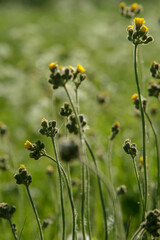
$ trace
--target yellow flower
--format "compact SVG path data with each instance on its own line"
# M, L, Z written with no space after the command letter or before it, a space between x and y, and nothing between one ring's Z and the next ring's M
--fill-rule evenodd
M142 33L147 33L149 29L148 30L148 26L147 28L144 24L140 30Z
M77 67L77 71L78 73L82 73L86 71L82 66L83 65L78 64Z
M137 27L141 27L145 22L144 18L134 18L134 21Z
M136 100L138 98L138 94L133 94L131 98L133 99L131 100Z
M133 3L131 6L131 11L135 11L137 9L138 5L137 3Z
M48 66L50 70L52 70L56 68L57 67L57 63L55 62L53 62L48 65Z
M120 123L117 121L113 124L118 127L120 126Z
M70 70L74 72L74 68L70 65L68 65L68 67Z
M41 123L48 122L44 117L41 121Z
M27 168L25 166L24 164L21 164L19 170L23 170Z
M143 163L143 158L142 155L139 159L140 162ZM146 161L147 163L148 159L146 156Z
M25 145L25 148L29 150L31 148L32 144L31 142L27 140L24 145Z
M120 8L123 9L124 9L124 8L126 4L123 2L120 3Z

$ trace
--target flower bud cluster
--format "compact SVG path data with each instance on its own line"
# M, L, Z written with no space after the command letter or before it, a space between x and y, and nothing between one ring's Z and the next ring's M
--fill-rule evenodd
M0 122L0 135L2 135L2 136L6 134L7 130L7 126L2 122Z
M25 143L25 148L31 151L29 155L30 157L31 158L35 158L33 159L37 160L42 157L45 153L45 145L39 140L32 144L32 143L27 140Z
M150 68L150 72L152 73L152 77L158 79L160 79L160 64L155 61L153 61Z
M72 108L71 110L70 106L68 102L65 102L63 106L61 107L60 111L60 115L66 117L67 117L72 114Z
M146 44L152 41L153 41L153 37L148 35L148 30L150 29L144 25L145 21L144 18L134 18L134 21L135 25L129 25L127 28L128 36L128 40L132 42L136 45L141 44Z
M70 133L78 134L79 129L78 128L78 124L76 119L75 114L71 113L73 114L69 115L68 120L67 118L68 122L66 123L66 127ZM81 126L84 132L84 128L86 125L87 124L85 118L84 120L84 116L82 114L78 115L78 116Z
M54 90L60 87L64 87L66 83L70 80L74 80L72 81L76 84L75 85L77 89L80 85L82 81L86 79L86 74L84 74L85 70L80 64L78 64L76 69L75 70L72 66L62 67L64 66L60 66L55 62L53 62L49 64L49 68L51 72L49 80L49 83L52 84Z
M49 121L44 118L43 118L41 122L41 127L42 127L39 131L42 135L46 135L48 137L56 137L54 136L58 133L58 129L56 127L56 121L54 120Z
M11 207L6 203L2 202L4 203L0 203L0 218L9 219L11 219L12 216L16 210L16 207L12 205Z
M29 186L32 181L32 177L30 173L28 173L26 167L22 164L18 170L18 174L17 172L14 177L16 179L16 183L19 184L24 184L25 186Z
M5 170L9 169L8 168L8 165L7 156L4 156L0 157L0 169Z
M158 209L154 209L154 210L148 212L146 219L145 226L145 228L148 233L155 238L160 237L160 211Z
M118 133L119 133L120 129L120 124L117 120L112 126L111 130L112 132L112 136L111 134L110 140L113 140Z
M66 162L70 162L70 161L79 157L79 146L77 142L73 139L66 139L62 141L61 140L59 147L59 151L61 159Z
M138 111L139 109L139 101L138 94L134 94L132 95L132 99L134 102L135 107ZM142 105L145 112L146 109L147 101L147 100L148 99L144 98L141 96Z
M159 99L160 93L160 81L158 82L151 82L148 88L148 92L149 96L153 96Z
M132 158L135 158L137 154L137 150L136 145L135 143L131 143L131 140L130 139L126 139L123 146L124 151L128 154L131 155Z
M134 18L137 14L141 13L142 9L142 6L136 3L131 4L133 5L127 6L126 5L124 2L121 2L120 5L121 14L126 17L129 18Z

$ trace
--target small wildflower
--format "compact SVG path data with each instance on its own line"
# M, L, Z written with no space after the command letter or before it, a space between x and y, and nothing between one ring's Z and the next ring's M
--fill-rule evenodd
M133 94L131 98L133 99L131 100L137 100L138 96L138 94Z
M126 5L125 2L121 2L120 4L120 8L123 9L124 9Z
M0 202L0 218L9 219L7 220L11 219L12 216L16 210L16 207L12 205L10 208L9 205L6 203L2 202L1 204Z
M84 73L86 71L83 67L82 65L78 64L77 67L77 72L80 73Z
M139 160L142 165L143 161L143 156L140 156L139 159ZM146 156L146 161L147 163L148 159Z
M135 11L137 9L138 5L137 3L133 3L131 6L131 11Z
M154 209L154 210L148 212L146 219L146 223L145 221L144 226L146 230L149 234L155 238L160 237L160 232L159 234L160 228L160 211L158 209Z
M18 173L15 174L14 178L16 179L16 183L19 184L24 184L25 186L29 186L32 181L32 176L28 173L26 168L25 165L21 164L19 170L18 168Z
M147 33L149 31L148 27L147 27L144 25L143 25L140 30L142 33Z
M52 70L56 68L57 68L57 63L55 62L53 62L48 65L50 70Z
M123 146L124 151L128 154L131 155L132 158L135 158L137 154L137 150L136 145L135 143L131 143L131 140L130 139L126 139Z
M31 151L29 155L31 159L32 158L35 158L33 159L37 160L43 156L44 156L45 152L45 145L39 140L35 142L36 143L31 144L31 147L26 149L30 150L28 151Z
M111 129L112 133L112 136L111 134L110 140L113 140L115 137L119 132L119 130L120 124L117 120L113 125Z
M126 194L127 190L125 185L120 185L122 186L119 186L116 190L117 195L122 195Z
M64 140L60 142L59 150L61 159L64 161L69 162L74 159L79 157L79 146L77 142L75 140L71 139L66 139L68 140Z
M135 22L137 28L140 28L145 22L144 18L136 18L138 17L134 18L134 22Z
M153 61L150 68L150 72L152 73L152 77L158 79L160 79L160 64L155 61Z
M56 121L54 120L49 121L44 118L43 118L41 122L41 124L42 128L38 131L43 135L46 135L48 137L56 137L54 136L58 133L58 129L56 127Z
M60 111L60 115L66 117L67 117L72 114L72 108L71 110L70 106L68 102L65 102L63 106L61 107Z
M32 145L32 143L31 142L27 140L24 145L26 149L29 149L27 150L31 149Z

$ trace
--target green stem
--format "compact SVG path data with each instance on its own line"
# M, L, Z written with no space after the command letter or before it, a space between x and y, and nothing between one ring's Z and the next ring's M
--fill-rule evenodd
M130 240L134 240L137 235L143 230L143 226L140 226L136 232L134 234Z
M65 212L64 208L63 193L63 186L62 182L61 169L60 164L57 153L55 144L54 137L51 135L52 142L54 150L56 161L58 170L60 185L60 198L61 204L62 220L62 240L65 240Z
M136 177L139 190L140 194L140 195L142 206L143 212L144 210L144 204L142 190L140 185L140 181L138 172L136 164L135 159L136 158L132 157L132 160L135 173Z
M72 213L73 224L72 231L72 240L75 240L76 238L76 213L74 205L74 203L71 190L70 187L69 181L66 173L63 167L60 165L61 170L64 178L65 179L68 193L71 207ZM50 159L57 164L57 162L54 158L49 155L45 153L44 156Z
M76 100L76 104L77 114L79 111L79 107L78 94L78 90L79 89L75 88L75 92Z
M32 199L32 197L30 193L29 187L30 186L26 185L25 184L26 188L29 198L30 201L35 215L37 222L39 230L40 235L40 239L43 240L44 240L42 229L40 222L40 221L36 208Z
M90 204L90 200L89 196L90 188L90 176L88 167L86 167L86 171L87 185L87 190L86 188L87 194L86 193L87 197L87 201L86 199L87 205L87 224L88 230L89 240L92 240L91 228L90 219L90 208L89 210Z
M82 163L81 171L82 183L82 194L81 192L82 196L81 209L81 218L82 230L83 240L87 239L85 237L85 213L84 215L85 209L85 167ZM67 96L72 107L73 111L75 115L76 120L78 125L79 135L81 142L81 148L84 156L83 146L82 141L83 141L82 136L82 131L80 123L78 116L78 112L76 110L74 106L74 104L71 97L66 85L64 85L64 88L66 92Z
M156 131L154 126L148 114L147 113L146 111L145 114L149 122L152 129L154 135L156 148L157 162L157 200L158 201L160 194L160 163L159 154L158 139ZM156 203L157 205L158 203L156 201Z
M144 175L144 207L142 215L142 220L144 220L145 216L145 212L147 208L147 198L148 192L147 175L146 158L146 140L145 125L144 110L142 105L141 94L139 83L137 69L137 44L135 44L134 53L134 67L135 75L137 90L139 101L139 105L141 114L142 132L142 145L143 157Z
M103 194L102 188L101 181L98 175L98 168L97 164L96 159L90 146L87 140L86 139L85 137L84 140L91 156L94 163L95 168L97 175L98 184L100 196L101 203L102 207L103 215L104 224L105 238L103 239L107 240L108 238L108 232L107 221L107 217L106 212L104 199Z
M13 234L15 240L18 240L17 236L13 228L13 226L12 222L10 218L8 218L9 223Z

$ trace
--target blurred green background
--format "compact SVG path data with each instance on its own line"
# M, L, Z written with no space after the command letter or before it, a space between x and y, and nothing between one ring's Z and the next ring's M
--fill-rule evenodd
M120 199L125 223L131 218L130 235L134 232L140 222L139 215L139 198L137 185L130 157L123 152L122 147L125 139L129 138L137 144L138 150L137 165L139 165L138 159L142 152L141 141L141 122L134 109L131 97L136 90L133 67L133 46L127 39L126 27L132 23L120 14L119 1L90 0L84 1L63 0L57 1L27 0L22 1L18 0L12 1L0 0L0 119L8 128L7 135L0 139L0 155L8 154L9 171L0 171L0 202L5 202L16 205L17 211L13 219L20 231L25 221L23 233L23 239L36 239L37 233L37 226L23 186L16 186L13 176L21 163L25 164L28 170L32 174L33 180L31 191L41 219L52 217L53 223L45 232L46 239L59 239L56 234L60 234L60 211L58 199L59 195L58 188L58 179L56 171L52 182L48 179L45 173L45 169L50 162L46 159L35 161L28 158L28 153L24 148L24 143L27 139L33 142L39 139L45 143L48 153L53 154L52 146L49 140L39 134L40 123L42 118L58 120L58 127L64 129L64 121L59 115L60 107L66 99L62 89L53 91L48 83L49 73L48 66L50 62L57 61L59 65L71 65L76 67L78 63L85 67L88 78L81 86L79 95L80 99L80 110L85 116L89 126L88 137L98 158L100 168L103 169L108 152L109 137L111 133L111 127L114 121L119 121L121 126L119 134L114 141L111 154L114 184L115 188L122 184L127 186L127 194ZM154 38L154 42L145 46L139 46L138 59L139 73L143 95L148 99L148 114L151 110L154 103L157 107L158 113L152 119L159 133L160 113L158 99L148 98L147 90L149 82L152 78L149 71L150 65L153 60L160 62L159 54L160 50L160 1L138 1L138 3L143 5L143 11L140 16L145 18L150 33ZM156 161L153 135L147 123L147 149L150 196L149 207L153 207L152 200L154 196L156 176ZM103 233L99 199L96 188L92 187L97 184L95 177L91 173L91 208L93 213L92 226L93 236L102 239ZM1 231L0 236L1 240L11 239L11 233L8 223L0 219L0 225ZM79 163L75 161L71 166L73 178L80 180ZM73 187L77 208L80 209L79 185ZM113 227L112 206L109 202L107 211L110 218L111 230ZM100 95L106 96L105 103L101 104L97 100ZM71 231L71 221L68 221L67 230L67 236ZM68 204L67 192L65 193L66 205ZM67 219L71 216L67 208ZM127 6L133 1L126 1ZM78 214L78 223L81 221Z

